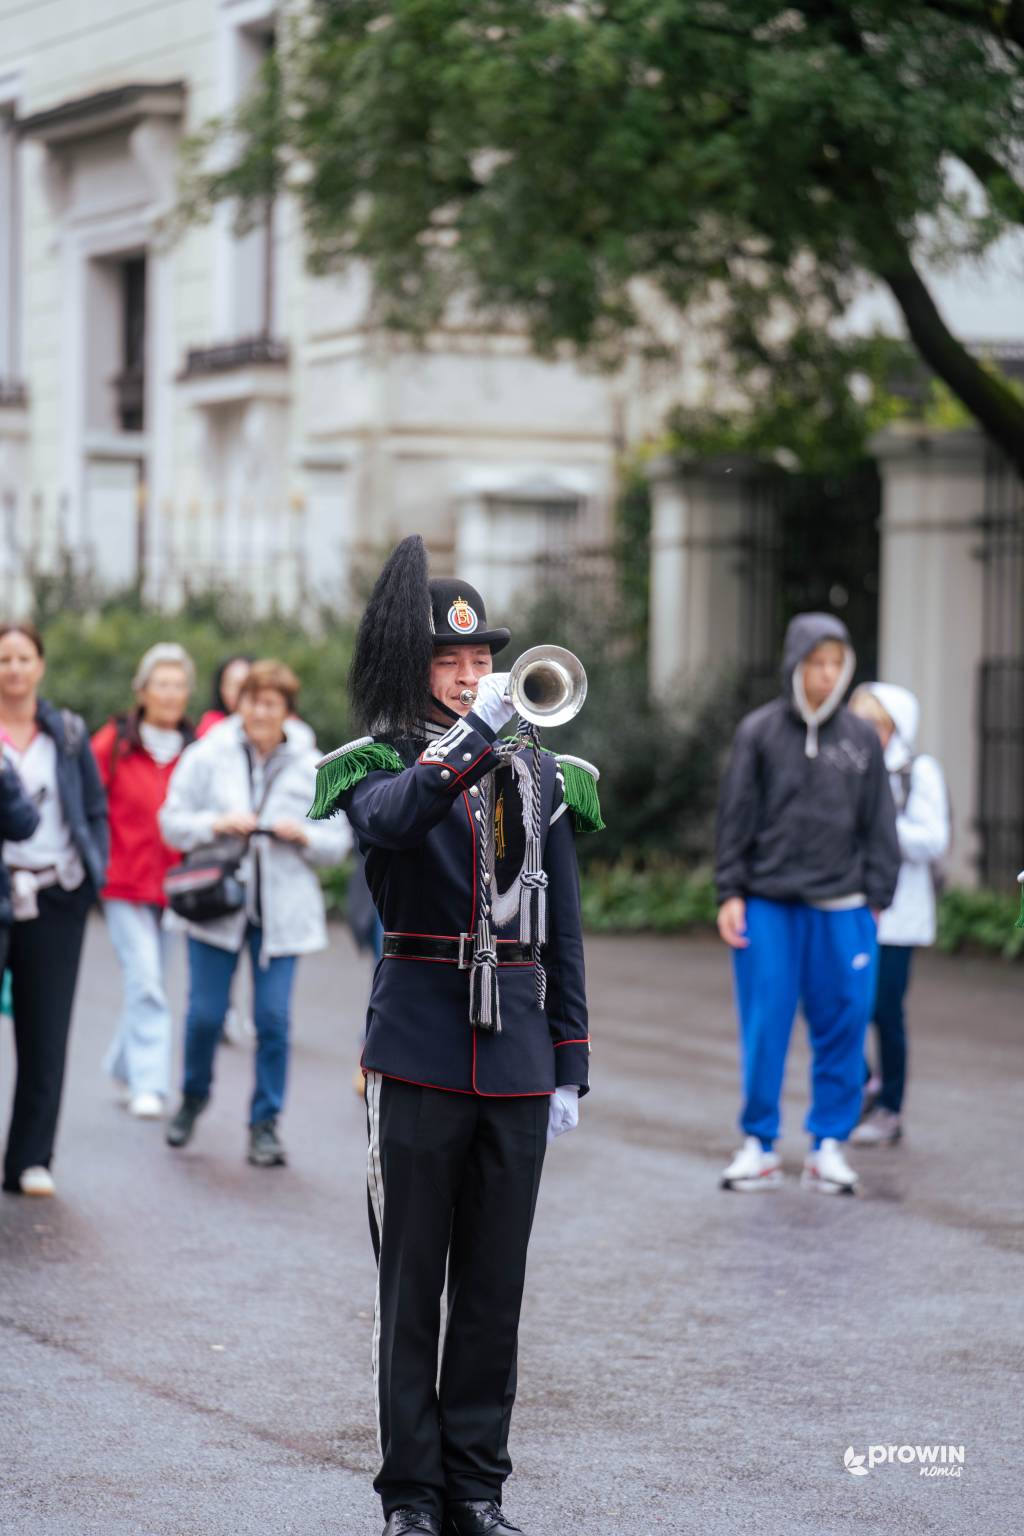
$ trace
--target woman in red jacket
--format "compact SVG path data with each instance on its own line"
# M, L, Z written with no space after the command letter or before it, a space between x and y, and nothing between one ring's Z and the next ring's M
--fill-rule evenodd
M102 892L108 929L121 966L124 990L123 1006L116 1033L105 1060L105 1069L120 1087L132 1114L142 1118L160 1118L169 1086L172 1022L165 989L164 875L181 857L162 842L157 819L174 766L194 735L185 713L194 681L194 664L178 644L162 643L151 647L141 659L133 683L137 706L127 715L110 720L93 738L93 749L108 796L111 845L107 882Z

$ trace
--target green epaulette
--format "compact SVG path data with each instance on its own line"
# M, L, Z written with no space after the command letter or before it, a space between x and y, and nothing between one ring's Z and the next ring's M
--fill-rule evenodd
M564 800L572 813L577 832L586 833L597 832L605 829L597 788L600 771L595 765L584 759L566 754L560 754L547 747L540 747L540 751L556 758L563 783ZM505 736L504 740L510 743L517 741L517 737Z
M602 818L597 786L601 771L594 765L583 759L569 755L555 753L563 781L565 800L571 811L577 831L590 833L604 830L605 824Z
M341 795L373 771L403 772L405 764L397 751L387 743L375 741L372 736L364 736L341 746L321 759L317 765L315 800L307 815L309 819L328 819L340 809L338 802Z

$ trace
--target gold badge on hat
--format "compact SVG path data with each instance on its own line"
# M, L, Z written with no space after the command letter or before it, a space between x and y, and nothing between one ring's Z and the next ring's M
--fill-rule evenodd
M465 598L460 596L455 599L448 612L447 616L449 625L452 630L464 634L471 634L477 629L479 621L475 611Z

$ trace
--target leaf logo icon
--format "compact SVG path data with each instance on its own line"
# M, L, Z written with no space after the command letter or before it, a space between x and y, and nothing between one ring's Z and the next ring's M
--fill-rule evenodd
M862 1454L856 1454L852 1446L849 1446L844 1455L844 1465L851 1475L858 1476L868 1475L868 1469L864 1464L866 1457Z

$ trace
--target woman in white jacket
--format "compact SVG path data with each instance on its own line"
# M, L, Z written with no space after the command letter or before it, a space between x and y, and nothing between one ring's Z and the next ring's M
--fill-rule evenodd
M902 859L894 901L881 915L878 928L879 966L874 1022L878 1033L880 1092L850 1140L860 1146L897 1142L902 1134L901 1116L906 1077L907 1053L904 1007L914 949L934 944L936 933L936 866L949 851L951 831L948 794L941 766L933 757L913 753L920 712L917 698L907 689L892 684L872 683L860 686L850 702L853 711L875 724L881 740L897 810L897 831Z
M306 729L291 722L300 684L288 667L271 660L253 664L239 698L237 715L186 750L173 774L159 818L166 843L187 852L226 835L252 839L240 872L247 893L244 909L204 923L177 921L188 933L189 985L182 1106L167 1128L168 1144L183 1148L192 1137L196 1119L209 1102L215 1054L229 1004L231 984L242 948L250 949L256 1034L255 1085L250 1108L249 1162L271 1167L287 1160L275 1126L283 1103L288 1062L291 994L298 956L327 947L325 908L315 866L341 863L352 843L344 817L312 824L305 817L314 797L317 753ZM271 835L252 837L258 829Z

